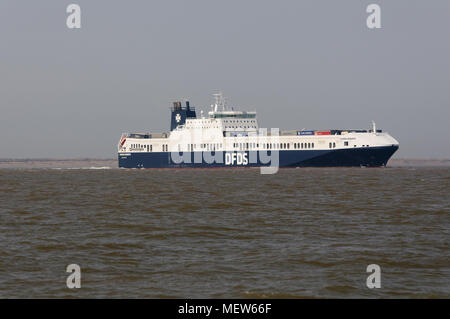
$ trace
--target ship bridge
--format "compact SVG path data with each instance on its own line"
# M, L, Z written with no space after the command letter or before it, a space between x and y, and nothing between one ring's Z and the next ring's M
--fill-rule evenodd
M250 132L256 132L258 125L256 117L256 111L239 111L234 109L234 107L229 108L226 105L225 99L221 93L215 94L215 103L211 105L211 111L209 111L207 117L204 116L202 110L200 117L192 116L178 116L179 122L173 124L172 133L177 134L182 131L187 130L201 130L205 134L212 136L235 136L250 135ZM179 107L174 108L172 118L176 121L178 113L184 109L180 107L180 104L175 104ZM185 110L189 110L189 105L188 103Z
M245 119L255 119L256 117L256 112L252 112L234 111L213 111L209 112L209 118L222 119L232 119L236 118Z
M256 131L258 128L258 124L256 118L256 111L250 111L250 112L234 110L234 107L229 108L226 104L226 99L224 98L222 93L214 94L215 99L215 103L211 106L211 110L208 114L210 120L219 122L222 129L224 135L235 135L231 132L239 132Z

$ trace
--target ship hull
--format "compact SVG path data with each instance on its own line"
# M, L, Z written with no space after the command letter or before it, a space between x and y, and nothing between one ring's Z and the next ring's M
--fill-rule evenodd
M282 150L278 151L278 165L275 160L271 163L266 157L261 157L257 151L236 151L212 153L212 156L216 158L212 161L210 156L204 156L202 152L191 152L184 154L183 161L177 160L173 160L170 152L152 152L118 153L118 166L121 168L207 168L230 167L256 167L267 166L292 167L357 167L361 166L374 167L385 166L390 158L398 148L398 145L390 146L353 148L328 150ZM268 156L276 156L269 151Z

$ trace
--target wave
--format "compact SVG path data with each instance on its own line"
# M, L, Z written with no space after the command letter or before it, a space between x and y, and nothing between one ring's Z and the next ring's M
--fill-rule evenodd
M112 167L108 166L97 167L93 166L91 167L66 167L62 168L60 167L52 168L50 169L59 170L101 170L112 169Z

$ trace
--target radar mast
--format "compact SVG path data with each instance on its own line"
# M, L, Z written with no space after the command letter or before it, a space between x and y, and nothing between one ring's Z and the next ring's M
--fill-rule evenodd
M213 105L213 109L216 113L220 107L222 111L225 111L226 109L226 100L223 96L223 93L221 92L213 94L213 95L215 99L215 104Z

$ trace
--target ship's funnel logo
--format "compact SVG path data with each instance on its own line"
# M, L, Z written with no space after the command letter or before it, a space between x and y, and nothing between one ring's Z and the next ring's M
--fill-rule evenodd
M175 119L178 124L181 120L181 115L178 113L177 112Z

